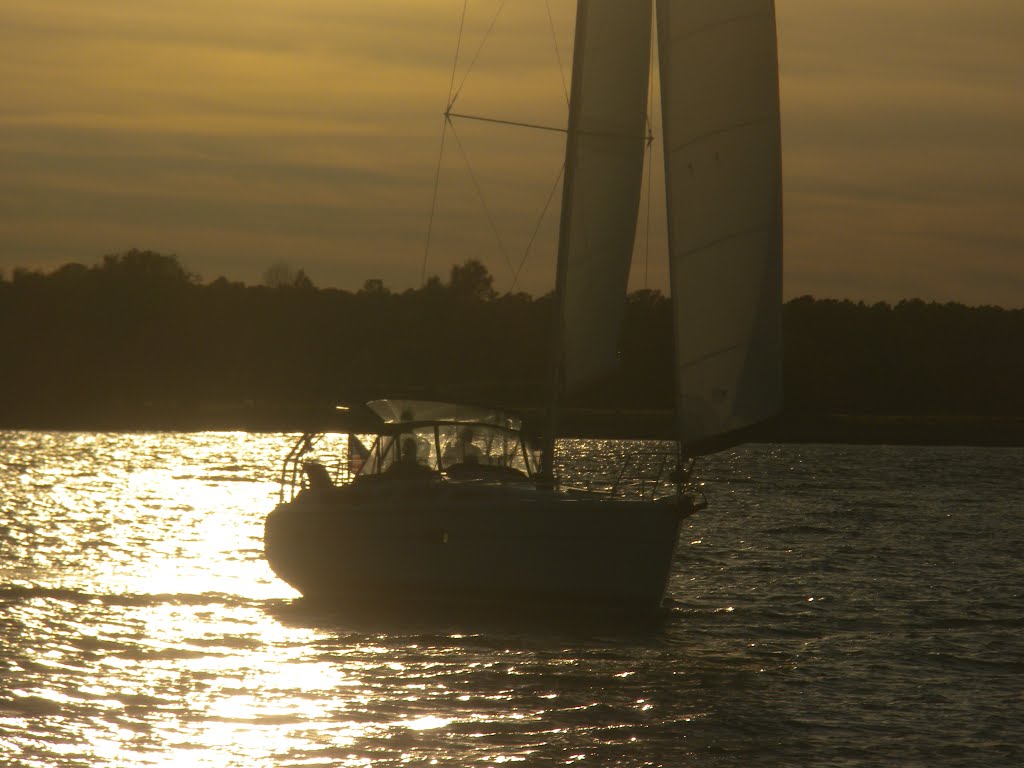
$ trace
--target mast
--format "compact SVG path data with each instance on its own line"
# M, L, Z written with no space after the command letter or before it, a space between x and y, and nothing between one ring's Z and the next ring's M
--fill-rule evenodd
M668 159L670 148L667 137L674 135L672 122L676 111L671 103L672 79L675 73L672 65L671 24L668 4L660 0L656 0L655 20L657 29L657 51L659 59L659 95L661 102L661 127L665 170L664 179L667 212L666 221L666 230L669 246L669 260L670 272L674 265L671 248L677 237L677 222L671 211L671 204L676 198L673 173ZM688 425L684 424L683 384L685 375L676 362L681 358L682 330L677 319L675 304L679 299L670 288L670 299L673 304L672 342L674 385L673 399L677 458L678 466L683 467L685 432Z
M554 486L554 455L560 404L564 388L564 339L565 333L564 298L566 287L571 230L572 196L576 170L576 147L578 143L586 12L589 0L579 0L577 7L565 158L565 164L556 269L556 276L545 400L545 418L539 479L540 484Z

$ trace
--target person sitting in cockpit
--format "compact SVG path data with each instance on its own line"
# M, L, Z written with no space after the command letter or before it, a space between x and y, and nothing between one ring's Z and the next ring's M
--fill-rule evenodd
M459 431L456 441L447 445L443 455L443 459L446 466L460 463L469 464L481 464L483 454L479 447L473 443L474 435L473 429L464 428Z
M429 468L421 460L418 454L417 438L410 436L406 436L401 443L401 452L399 460L394 463L388 468L387 472L406 472L429 471Z

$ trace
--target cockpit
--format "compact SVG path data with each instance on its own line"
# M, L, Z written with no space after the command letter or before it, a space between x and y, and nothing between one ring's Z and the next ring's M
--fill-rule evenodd
M304 488L328 490L375 479L382 483L387 478L511 483L529 481L537 472L538 460L523 438L521 418L498 409L421 400L372 400L366 404L371 419L359 421L359 426L339 427L333 432L307 432L299 438L286 459L281 478L281 501L290 500Z
M521 433L521 419L501 410L428 401L402 400L377 400L366 403L369 408L383 422L377 433L354 449L364 451L357 475L361 476L393 472L427 470L453 477L475 473L484 476L496 476L502 472L519 474L525 479L533 476L536 470L536 459L529 449Z

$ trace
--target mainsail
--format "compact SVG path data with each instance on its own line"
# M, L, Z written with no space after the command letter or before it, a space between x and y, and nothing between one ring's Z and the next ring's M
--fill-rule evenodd
M619 342L640 197L646 136L646 122L651 43L651 0L580 0L578 7L560 241L561 353L564 384L571 391L609 371L614 365Z
M773 416L781 406L781 144L776 30L773 0L722 0L695 2L659 0L657 15L665 156L672 299L675 313L677 402L680 436L685 451Z

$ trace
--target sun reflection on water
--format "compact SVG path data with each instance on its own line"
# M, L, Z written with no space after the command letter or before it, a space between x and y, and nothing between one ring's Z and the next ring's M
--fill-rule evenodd
M331 631L281 613L296 593L273 577L262 558L262 519L276 501L276 468L289 438L240 435L43 435L16 435L5 444L6 482L16 489L4 502L7 557L3 561L5 621L0 642L16 651L6 656L4 672L20 683L6 687L0 721L3 743L25 765L86 762L116 765L231 765L322 764L443 763L453 747L491 764L523 760L535 747L524 744L509 752L499 746L514 723L536 721L543 712L516 700L511 678L536 675L519 667L515 650L495 649L466 653L481 637L462 633L408 637ZM537 692L556 709L559 692Z
M1019 571L1019 519L999 513L1020 498L1020 452L931 456L943 474L933 473L914 512L909 490L879 512L878 476L892 466L912 479L925 455L888 452L882 465L869 453L844 448L833 477L825 459L805 447L766 447L722 454L706 475L715 510L686 523L674 585L679 596L666 627L637 633L526 631L512 620L504 627L380 625L314 610L272 575L262 556L262 522L277 499L276 477L291 437L235 435L0 433L0 763L34 768L98 766L348 766L548 764L641 765L807 764L794 744L835 742L825 757L845 760L852 743L845 722L872 734L894 733L883 762L898 765L905 721L940 744L948 732L924 714L954 711L957 723L983 723L955 702L955 669L969 669L971 686L985 682L995 703L1016 700L1007 663L1020 625L1013 579L989 576ZM956 605L934 620L937 602L917 589L922 568ZM936 502L938 476L950 493L971 487L952 518ZM970 569L939 567L949 548L958 563L985 562L985 579L968 583ZM877 712L880 676L898 713ZM975 733L975 746L1010 726L989 712L998 727ZM978 641L961 627L977 614L985 625ZM856 504L834 493L838 482L860 496ZM942 710L922 704L922 692L942 701ZM898 583L878 600L882 576ZM907 620L914 621L914 637L898 634ZM992 488L988 503L974 498L984 488ZM920 675L930 663L935 684ZM765 483L779 486L768 500Z

